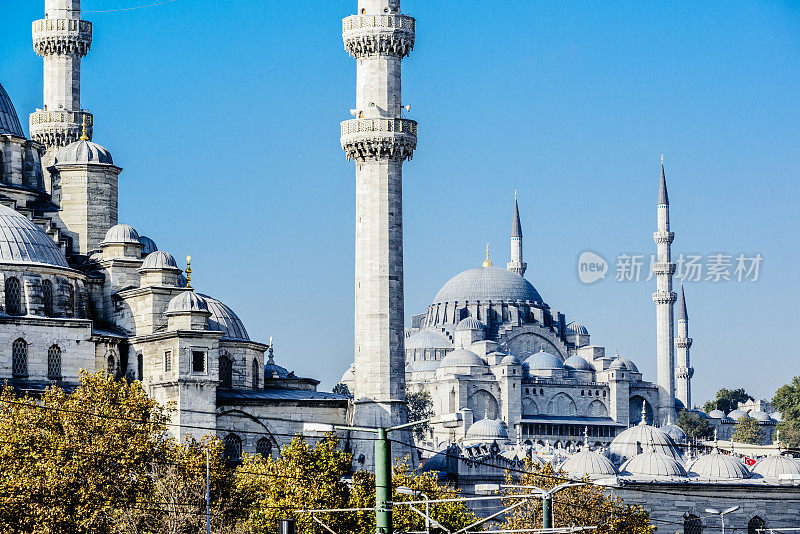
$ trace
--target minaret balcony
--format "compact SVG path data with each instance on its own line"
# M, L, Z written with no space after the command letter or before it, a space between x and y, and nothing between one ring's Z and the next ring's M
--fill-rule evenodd
M408 56L414 46L415 36L415 18L400 14L389 14L375 15L359 14L347 17L342 20L342 32L345 50L354 58L373 55L391 55L402 57Z
M677 293L670 291L658 291L652 294L652 298L655 304L665 304L674 303L677 299Z
M656 275L673 275L676 270L676 264L671 262L655 262L653 265L653 273Z
M692 338L680 338L680 337L675 339L675 346L679 348L684 348L688 349L692 346L693 340Z
M690 367L678 367L676 370L676 377L680 379L691 379L694 374L694 368Z
M92 138L93 115L85 111L70 111L64 110L48 111L38 110L30 114L29 121L31 139L39 142L48 147L61 147L77 140L81 135L84 118L86 123L87 137Z
M674 240L675 235L674 232L668 231L656 231L653 235L654 240L656 244L671 244Z
M92 40L92 23L88 21L75 19L42 19L33 22L32 29L34 50L38 55L43 56L57 54L76 54L84 57L90 49Z
M341 145L348 159L362 160L393 159L411 159L417 143L417 122L413 120L400 118L358 118L341 122Z

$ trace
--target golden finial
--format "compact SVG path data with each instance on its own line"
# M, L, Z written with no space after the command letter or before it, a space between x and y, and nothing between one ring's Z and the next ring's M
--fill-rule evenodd
M517 199L517 190L515 187L514 196L516 202Z
M489 243L486 243L486 257L483 263L484 268L488 267L492 267L492 263L489 258Z
M80 137L80 140L87 141L89 140L87 133L86 126L86 116L85 112L82 116L82 133Z
M187 263L187 266L185 271L187 283L186 284L186 288L190 289L193 291L194 289L191 285L191 271L192 273L191 264L191 256L187 255L186 259Z
M661 155L661 163L663 166L664 159L663 152Z

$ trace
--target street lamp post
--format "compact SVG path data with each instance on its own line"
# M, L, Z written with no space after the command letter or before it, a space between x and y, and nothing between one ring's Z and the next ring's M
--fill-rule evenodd
M476 485L476 491L499 491L500 488L510 488L532 490L537 492L541 495L543 518L542 525L543 529L553 529L553 495L558 492L569 487L584 485L586 483L569 481L558 485L548 490L543 489L535 486L523 485L510 485L488 484L482 484Z
M420 496L425 500L425 518L426 534L430 534L430 526L431 528L430 520L429 497L425 494L417 490L412 489L404 486L401 486L395 489L398 493L413 496L415 497Z
M725 520L724 516L739 509L741 506L734 506L722 511L713 508L709 508L705 509L705 512L710 514L719 515L721 519L722 527L722 534L726 533L725 532Z

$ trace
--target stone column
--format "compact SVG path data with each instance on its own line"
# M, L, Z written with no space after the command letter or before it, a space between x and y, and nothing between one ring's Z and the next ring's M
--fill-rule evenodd
M417 142L415 121L401 118L401 60L410 53L414 43L414 18L400 14L399 0L359 0L357 14L343 19L343 40L346 51L357 61L356 106L352 113L355 118L341 123L341 144L348 158L356 162L355 344L355 397L354 425L375 427L389 427L406 422L408 417L405 393L402 204L402 166L404 161L411 158ZM354 441L355 455L365 454L365 467L370 468L374 464L372 440L361 440L357 434ZM410 453L409 447L393 446L393 456L400 457ZM410 432L392 434L394 440L410 443Z

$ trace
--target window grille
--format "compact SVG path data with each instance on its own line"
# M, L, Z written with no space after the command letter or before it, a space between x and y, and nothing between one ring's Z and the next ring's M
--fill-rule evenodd
M197 373L205 373L205 352L201 351L192 351L192 372Z
M262 438L258 440L256 447L256 452L264 458L268 458L271 454L271 450L272 446L268 438Z
M170 351L165 351L164 354L164 372L170 372L172 368L172 352Z
M53 283L49 280L45 280L43 283L43 304L44 312L45 316L50 317L54 316L53 295Z
M48 350L48 379L57 380L61 378L61 348L57 345L52 345Z
M259 368L258 360L254 359L252 363L252 376L253 374L252 381L253 389L259 389L259 382L260 384L259 375L260 375Z
M19 279L12 277L8 277L5 282L5 290L6 310L8 315L13 315L18 316L25 315L25 311L22 300L22 289Z
M223 355L220 359L220 371L219 369L220 377L221 387L226 388L232 388L232 363L231 359Z
M226 459L230 461L237 461L241 459L242 449L242 440L236 434L228 434L223 440L224 450L223 454Z
M28 345L24 339L20 338L13 342L12 347L12 375L18 377L24 377L28 376Z

